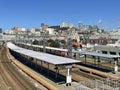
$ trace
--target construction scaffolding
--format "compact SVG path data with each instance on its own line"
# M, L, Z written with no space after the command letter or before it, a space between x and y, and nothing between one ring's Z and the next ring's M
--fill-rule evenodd
M74 90L120 90L120 79L114 80L107 78L105 79L97 80L93 80L88 82L84 81L80 82L77 86L73 87L76 89Z

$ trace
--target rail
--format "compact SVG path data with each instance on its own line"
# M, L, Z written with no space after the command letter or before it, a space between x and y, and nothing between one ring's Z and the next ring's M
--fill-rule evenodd
M102 72L92 69L85 67L77 65L74 65L71 67L78 68L81 70L88 72L88 73L98 75L102 77L113 79L117 79L120 78L112 75L110 75L106 73Z

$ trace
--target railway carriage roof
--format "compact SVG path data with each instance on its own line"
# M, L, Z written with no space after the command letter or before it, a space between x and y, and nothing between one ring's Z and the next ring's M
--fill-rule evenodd
M46 49L56 50L61 51L67 52L69 50L65 49L59 48L50 47L46 46ZM43 48L43 46L37 45L32 45L33 47L36 47ZM31 46L31 45L31 44L21 43L22 44L26 45Z

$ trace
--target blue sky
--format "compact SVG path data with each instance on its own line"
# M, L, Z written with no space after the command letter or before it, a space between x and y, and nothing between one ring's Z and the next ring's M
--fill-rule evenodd
M0 0L0 28L3 28L3 30L10 29L15 26L27 28L38 27L43 23L50 25L58 25L62 22L65 21L70 24L71 23L72 23L77 27L78 22L80 21L87 25L91 25L98 24L100 27L108 29L117 28L117 27L120 22L120 0Z

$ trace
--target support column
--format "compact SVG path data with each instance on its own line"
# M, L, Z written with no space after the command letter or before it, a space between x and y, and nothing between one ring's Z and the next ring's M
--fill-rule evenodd
M86 54L85 56L85 64L86 62Z
M26 55L23 55L23 62L25 65L26 61Z
M67 70L66 82L66 86L70 86L71 84L72 79L71 78L71 70L72 66L66 66Z
M58 72L58 66L55 67L56 72L55 77L57 80Z
M118 72L118 68L117 61L118 58L116 58L115 60L114 58L115 64L114 69L114 73Z
M94 61L94 65L96 65L96 60L94 55L93 57Z
M100 57L98 57L98 68L100 64Z
M49 62L48 64L48 69L47 72L49 76Z
M38 51L38 46L37 48L36 46L37 50L35 51Z
M27 57L27 63L29 63L29 59L30 59L28 55Z
M74 53L74 57L76 60L77 56L77 53Z
M42 70L42 60L41 62L41 72Z
M36 51L38 51L37 47L35 47Z
M65 57L67 57L67 52L65 52Z
M37 58L36 60L36 70L37 68Z

